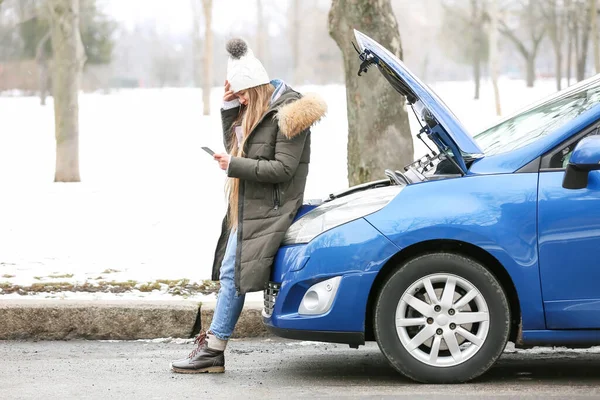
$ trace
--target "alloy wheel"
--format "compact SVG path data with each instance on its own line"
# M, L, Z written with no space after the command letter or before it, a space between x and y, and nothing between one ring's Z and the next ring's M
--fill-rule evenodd
M469 281L456 275L445 273L439 273L426 276L413 283L402 295L396 309L396 331L402 344L409 354L421 362L436 367L450 367L458 365L473 357L483 345L488 335L490 318L487 304L481 292Z

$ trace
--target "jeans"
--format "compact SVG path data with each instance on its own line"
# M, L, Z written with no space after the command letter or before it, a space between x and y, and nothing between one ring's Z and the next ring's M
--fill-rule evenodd
M214 313L210 328L210 332L220 340L228 340L232 334L241 313L245 299L245 295L237 296L236 291L234 278L237 244L237 233L233 230L229 237L223 261L221 265L220 274L220 288Z

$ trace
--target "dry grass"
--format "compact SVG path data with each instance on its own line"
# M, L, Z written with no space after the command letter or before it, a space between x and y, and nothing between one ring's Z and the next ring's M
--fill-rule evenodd
M47 277L55 279L66 278L71 278L75 275L73 274L53 274L55 275L50 275Z
M102 272L104 274L116 273L121 272L121 271L114 269L107 269Z
M161 288L160 283L156 282L152 283L150 283L141 285L138 289L139 290L142 292L150 292L153 290L160 290Z

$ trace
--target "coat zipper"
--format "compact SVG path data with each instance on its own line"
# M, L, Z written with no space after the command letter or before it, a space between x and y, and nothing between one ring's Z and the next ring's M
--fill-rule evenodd
M274 192L274 209L277 211L281 204L279 188L279 184L275 184L273 194Z
M243 227L242 219L243 213L243 199L245 195L245 185L242 180L240 187L240 191L238 199L238 212L237 237L237 241L236 256L234 268L234 283L236 290L236 296L240 297L241 293L241 251L242 247Z

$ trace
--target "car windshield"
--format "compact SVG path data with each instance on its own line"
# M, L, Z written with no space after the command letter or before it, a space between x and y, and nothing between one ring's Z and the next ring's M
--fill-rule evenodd
M578 85L573 88L551 98L536 104L523 112L519 113L484 131L473 137L487 156L491 155L508 152L522 147L540 138L549 134L599 103L600 99L600 79L595 79Z

